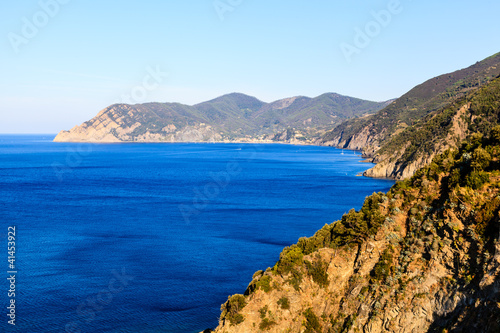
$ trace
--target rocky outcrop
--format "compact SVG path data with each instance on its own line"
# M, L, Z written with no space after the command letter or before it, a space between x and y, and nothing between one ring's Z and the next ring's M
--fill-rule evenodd
M386 127L377 128L366 119L360 127L353 121L343 125L344 130L356 135L328 134L326 144L351 149L364 148L365 156L378 165L365 173L369 176L402 179L386 194L378 193L368 197L360 211L351 210L338 221L324 227L311 238L301 238L297 244L285 248L275 266L256 273L244 294L231 296L224 305L216 333L247 332L304 332L308 333L353 332L500 332L500 126L495 126L500 120L500 76L477 89L462 86L454 87L467 94L444 107L435 109L409 125L395 123L389 133ZM382 119L390 113L382 111Z
M89 121L68 131L61 131L54 140L56 142L95 142L104 143L127 142L213 142L222 140L221 134L211 126L204 123L199 123L191 125L179 126L179 128L173 124L168 124L159 130L154 128L145 130L140 133L135 130L144 126L140 121L131 122L131 119L137 120L137 110L129 105L120 104L112 106L103 110L95 117Z
M359 212L351 211L340 220L324 227L311 238L301 238L298 243L285 249L274 267L256 273L244 294L231 296L225 304L216 333L271 332L364 332L368 333L393 332L500 332L500 185L498 163L500 156L500 141L493 147L487 144L493 140L485 138L456 152L446 152L432 162L437 166L422 169L413 177L396 185L386 194L374 194L368 198ZM475 179L478 167L484 170L481 180L490 179L485 183L468 183ZM494 152L490 162L483 158L484 151ZM500 126L491 137L500 140ZM482 166L467 157L476 155Z
M400 146L390 141L388 145L393 144L394 149L385 149L380 153L376 153L374 157L369 160L377 165L363 173L366 176L376 178L407 179L414 175L416 171L430 164L434 157L444 152L448 149L456 149L463 140L472 133L467 120L473 118L470 113L471 103L465 102L463 105L454 107L456 110L452 116L445 136L426 138L432 147L431 149L417 149L417 153L414 153L408 156L407 151L411 146L411 142L405 142L405 145ZM418 128L412 128L413 131L418 131ZM427 121L432 122L432 117ZM433 116L438 117L439 113Z
M367 117L360 117L345 121L324 135L318 142L323 144L340 148L362 150L364 157L379 165L364 174L373 177L385 177L397 179L404 179L410 177L417 170L438 154L448 147L454 148L460 140L463 129L459 128L451 130L458 134L436 143L434 148L429 148L425 151L409 159L403 150L408 147L401 136L411 137L407 132L421 130L418 126L428 122L432 122L432 117L440 114L446 109L461 100L467 102L479 91L494 82L500 73L500 52L465 69L436 77L417 86L375 114ZM431 131L425 134L421 131L426 137L426 142L432 142L436 139ZM460 121L455 120L455 124L461 127Z
M359 132L351 136L345 137L343 131L338 135L327 141L322 142L321 139L319 142L323 145L335 147L345 149L360 150L364 150L368 156L371 152L376 151L379 147L378 143L379 141L379 137L384 134L379 135L374 133L371 130L369 126L367 126L362 128Z
M258 290L248 298L248 303L240 313L245 319L240 325L232 325L230 321L223 318L215 333L280 332L302 332L310 326L315 328L310 332L333 332L337 331L377 333L382 332L426 332L435 322L436 318L445 318L454 312L477 302L487 301L487 297L476 299L477 294L453 288L448 283L453 277L456 268L453 264L455 253L449 246L445 246L428 261L420 255L412 253L411 262L405 266L397 266L394 277L389 281L381 281L381 285L369 284L372 278L371 274L386 249L394 247L395 240L403 240L408 237L405 225L405 215L395 216L395 222L387 222L375 237L358 247L335 250L325 248L303 258L314 263L319 262L327 263L326 273L330 281L326 289L319 285L306 273L307 269L302 266L301 271L305 276L297 291L288 282L290 277L274 275L269 271L255 278L271 277L271 291ZM485 292L492 288L497 295L493 299L498 301L499 284L497 271L483 280L481 290ZM404 250L395 250L393 256L404 259L409 249ZM278 300L288 299L289 307L284 308ZM492 270L497 270L499 266L498 262L492 261ZM404 287L397 282L398 277L406 282ZM442 328L446 326L446 320L442 319ZM313 316L306 313L309 308ZM496 256L500 253L498 248Z
M54 140L56 142L117 142L123 141L118 136L125 136L133 131L141 123L136 123L129 126L123 126L117 113L117 107L111 107L113 108L103 110L95 117L90 121L86 122L79 126L76 126L68 131L61 131Z

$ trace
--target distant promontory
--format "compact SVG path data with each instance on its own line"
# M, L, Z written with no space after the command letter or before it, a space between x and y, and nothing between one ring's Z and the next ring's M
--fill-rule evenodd
M372 114L387 106L389 102L375 102L329 93L313 98L301 96L283 99L272 103L265 103L254 97L236 93L231 93L206 102L191 106L177 103L151 103L130 105L126 104L114 104L102 110L92 119L67 131L61 131L53 141L60 142L229 142L273 142L310 143L345 120Z

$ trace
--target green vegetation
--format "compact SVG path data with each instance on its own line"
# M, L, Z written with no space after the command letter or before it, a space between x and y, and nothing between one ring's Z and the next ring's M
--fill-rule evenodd
M352 327L354 324L357 318L357 316L358 315L354 314L352 315L351 315L347 318L346 318L342 332L346 332L345 333L349 332Z
M277 303L281 308L281 309L286 310L290 309L290 305L289 300L285 295L284 297L280 298Z
M431 136L434 141L449 140L458 129L451 121L459 117L458 110L466 103L470 103L470 114L463 112L464 123L467 127L465 140L450 143L451 148L438 155L425 167L418 170L410 179L397 182L387 194L375 193L368 197L359 211L351 210L338 221L325 226L310 238L300 238L297 243L284 249L278 261L271 270L257 272L251 285L254 290L270 291L274 279L282 279L299 291L308 289L301 285L307 275L321 288L329 286L328 263L322 258L337 257L337 261L356 257L355 262L360 264L350 278L345 293L331 293L315 287L313 296L327 294L332 303L340 300L338 313L323 313L320 320L309 303L305 307L303 325L305 332L350 332L366 318L374 320L397 303L427 302L434 292L433 288L427 288L429 273L439 264L448 276L441 280L440 290L452 298L459 291L472 304L481 298L481 314L476 317L479 307L457 308L459 312L448 318L472 322L483 315L482 323L491 322L491 318L500 318L500 306L484 297L489 291L480 289L480 283L491 269L500 230L500 107L500 77L456 100L453 104L434 113L421 122L393 137L393 141L402 147L408 139L412 142L403 158L412 161L433 146L425 144ZM380 254L379 249L372 252L365 243L369 240L371 245L385 239L387 245L368 275L362 275L363 262L371 262L364 253ZM233 323L245 319L237 313L246 303L240 298L226 302L226 317ZM259 327L261 331L269 330L277 321L267 307L260 309L261 321ZM356 311L362 302L372 306L366 316L357 317ZM277 304L283 311L290 308L289 298L282 295ZM317 251L328 247L335 251ZM466 85L466 81L461 81L459 87Z
M266 306L262 307L264 308L259 309L260 318L263 319L267 316L268 308L267 304Z
M322 331L322 326L321 326L319 318L317 317L312 309L313 308L308 308L303 314L305 318L305 329L304 333L321 333Z
M362 243L365 239L375 234L383 223L386 220L381 211L380 205L383 201L383 193L375 193L366 199L362 209L358 212L352 210L343 216L342 220L329 225L326 225L316 233L313 237L307 238L300 238L298 243L284 249L280 255L280 259L274 267L272 271L276 274L285 274L292 273L292 278L288 281L295 287L297 283L300 285L301 277L300 273L295 270L295 267L303 264L303 256L310 254L321 248L338 248L345 245L353 245ZM325 271L327 265L315 259L314 263L306 264L308 274L312 276L315 282L324 287L328 285L328 277Z
M328 267L327 263L321 260L321 258L317 258L311 263L312 262L306 260L304 263L305 263L307 270L308 274L312 277L313 281L317 283L320 287L326 288L329 284L327 269Z
M456 149L449 149L432 160L428 166L418 170L412 178L396 183L387 194L375 193L368 197L359 211L352 210L343 216L341 220L325 226L312 237L299 239L298 243L284 249L272 270L260 271L254 274L253 286L266 292L278 274L299 292L304 275L310 276L321 288L329 285L329 279L323 251L317 252L322 248L334 249L335 256L362 250L361 244L371 239L380 240L381 235L386 238L388 244L368 276L355 274L350 277L348 287L340 299L340 313L325 313L319 318L309 306L303 313L304 332L351 332L360 318L353 309L358 309L361 302L373 305L368 314L369 321L374 320L397 302L426 302L433 293L419 288L425 280L430 267L438 259L446 268L450 276L442 280L443 291L453 295L453 290L468 292L476 299L479 286L489 269L500 230L499 220L500 212L500 125L495 125L486 134L478 133L471 135ZM234 295L225 305L223 315L234 326L245 319L239 312L246 304L243 295ZM279 323L266 305L260 311L261 322L254 325L261 331L266 331ZM486 301L482 311L489 316L483 318L499 318L499 309ZM282 310L290 309L290 300L281 294L277 304ZM472 307L462 310L471 315L478 309ZM329 293L332 302L340 297Z
M220 317L224 317L233 325L237 325L243 322L245 318L238 312L241 310L247 305L245 297L242 295L237 294L228 298L228 300L221 308L222 313Z
M442 146L446 145L459 146L458 133L456 133L456 124L453 120L458 114L460 110L470 104L469 114L462 121L465 127L463 130L469 133L477 133L488 134L491 129L499 122L500 110L500 79L495 79L485 86L478 90L469 93L463 98L442 109L423 118L414 124L393 137L384 144L377 153L379 156L392 156L404 146L404 153L397 160L397 164L402 166L407 165L423 157L429 156ZM487 152L478 151L473 159L489 159ZM478 173L483 166L477 165ZM475 161L481 163L485 162Z
M299 291L300 289L300 285L302 282L303 277L302 273L295 268L294 268L289 271L290 274L289 277L286 281L288 283L293 286L296 291Z
M264 271L260 270L258 270L258 271L254 273L252 278L253 280L263 275L264 273Z
M262 330L268 330L274 325L276 325L276 322L271 320L268 318L264 318L260 324L259 323L259 328Z
M369 117L353 119L342 123L330 132L326 133L322 139L323 142L330 141L336 137L342 137L346 141L365 130L369 131L370 135L377 138L383 149L386 145L398 147L393 143L387 142L392 140L394 135L398 130L402 130L406 127L414 125L419 122L426 123L422 119L429 115L428 120L432 119L430 114L447 106L462 98L466 98L470 93L487 84L500 74L500 54L496 54L468 68L434 78L416 87L376 114ZM420 142L428 145L432 144L433 136L426 136L426 140ZM443 115L440 123L447 127L447 116ZM407 129L405 135L411 135L411 130ZM407 142L416 142L405 140Z
M409 281L402 280L402 275L414 259L414 253L423 253L423 262L448 246L455 251L463 251L463 245L466 240L475 244L468 249L466 260L460 263L459 269L453 279L465 285L473 286L479 283L486 270L486 261L494 251L495 239L499 233L498 216L500 216L500 125L491 128L486 135L478 134L471 135L457 150L449 150L438 156L426 167L419 170L411 179L397 182L387 194L377 193L367 197L360 211L352 210L343 216L341 220L325 226L312 237L299 239L298 243L284 249L277 264L273 268L274 274L286 275L287 281L299 290L303 273L308 274L319 286L328 286L327 264L323 262L316 250L323 248L338 249L355 246L364 242L378 232L384 223L394 223L394 219L386 214L389 212L407 214L407 233L404 239L391 234L386 237L395 237L396 241L391 243L382 253L370 274L370 284L360 289L361 300L378 294L380 286L388 287L399 284L398 297L402 296ZM333 330L348 332L357 320L355 314L332 320ZM321 330L320 322L310 308L304 313L306 332L314 332ZM376 302L371 316L376 317L384 307L380 302ZM451 214L459 216L464 227L460 227L450 219ZM419 298L425 295L417 293L415 297ZM397 252L393 246L401 247ZM303 258L315 253L313 257Z
M272 316L272 314L267 305L260 309L259 308L260 317L262 320L260 324L259 325L260 330L269 330L272 326L276 324L276 323L273 319L267 318L268 313L271 318Z
M340 222L334 225L332 232L336 237L332 240L335 246L340 246L354 243L358 244L363 242L367 238L372 235L376 234L379 228L385 220L385 216L381 212L379 204L383 202L383 193L375 193L366 198L366 199L361 210L357 213L352 209L349 213L343 216Z
M465 240L474 244L468 249L467 260L460 263L460 269L453 279L467 285L477 285L486 271L486 261L494 251L494 246L499 230L499 226L497 222L500 211L499 183L500 179L500 126L498 125L489 130L487 134L476 133L472 135L462 144L458 150L449 150L434 159L430 166L420 169L411 179L399 183L391 189L392 195L404 195L407 205L419 199L413 195L418 192L424 193L425 188L423 184L434 178L441 190L435 192L432 200L425 200L432 205L427 211L421 212L418 208L419 220L424 223L409 224L411 238L406 239L407 244L418 243L415 238L426 240L430 236L433 241L426 241L425 246L430 255L446 246L461 252ZM390 253L384 252L380 261L376 266L372 275L374 279L382 280L388 277L384 274L389 267L388 263L392 261ZM464 229L449 221L450 214L459 216ZM415 213L414 207L409 209L409 213ZM498 194L491 194L494 190Z
M335 94L325 94L315 98L299 97L289 100L277 101L273 103L265 103L253 97L237 93L232 93L209 101L192 106L175 103L150 103L130 105L122 104L115 104L105 109L103 113L86 122L86 126L97 126L101 123L103 115L108 116L124 128L134 127L127 140L132 141L147 133L156 134L163 136L189 126L211 127L214 133L221 134L223 139L232 139L248 137L255 138L264 135L271 136L289 129L288 138L297 130L302 130L308 135L319 136L318 131L331 128L342 121L359 115L376 112L387 104L380 102L372 102ZM119 129L109 128L108 132L118 138ZM304 136L301 140L308 140Z
M245 290L245 295L249 295L253 293L258 289L262 290L267 293L271 291L273 288L271 284L272 280L271 276L270 276L266 274L261 270L254 273L252 281L247 288L246 292Z
M371 273L373 280L377 281L384 282L391 273L393 268L393 251L392 247L388 247L381 255L380 259L374 267Z
M265 292L267 293L267 292L271 291L272 288L270 284L271 282L271 277L267 275L265 275L257 281L256 285L257 289L261 289Z
M285 248L280 255L279 263L274 267L275 271L281 274L285 274L290 273L293 268L297 265L302 264L304 254L299 246L294 245Z

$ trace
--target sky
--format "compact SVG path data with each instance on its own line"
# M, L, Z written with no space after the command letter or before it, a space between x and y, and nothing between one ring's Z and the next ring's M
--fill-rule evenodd
M57 133L89 120L105 107L114 103L177 102L192 105L232 92L245 93L266 102L299 95L313 97L330 92L376 101L397 98L415 86L435 76L464 68L500 51L499 0L419 0L355 0L289 0L285 1L243 0L147 0L139 1L119 0L25 0L21 1L3 1L0 7L0 133Z

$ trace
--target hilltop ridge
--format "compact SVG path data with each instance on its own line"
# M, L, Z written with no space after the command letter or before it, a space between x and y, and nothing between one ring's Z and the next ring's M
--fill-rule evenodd
M450 107L461 108L460 101L465 101L473 96L474 92L487 85L500 75L500 53L497 53L467 68L433 78L417 86L378 112L367 117L348 120L325 134L317 143L340 148L363 150L364 156L374 163L379 163L390 159L397 148L394 143L394 137L404 135L412 131ZM375 177L387 177L401 179L410 177L417 169L425 164L425 161L407 169L395 166L391 169L387 164L371 171L366 174ZM427 140L432 141L433 137L427 137ZM433 158L426 157L426 162ZM404 140L399 140L399 145Z
M100 111L96 117L68 131L61 131L54 140L58 142L269 142L278 141L284 133L289 133L287 142L298 143L310 143L342 121L354 117L373 113L386 106L388 102L373 102L330 93L313 98L299 96L280 100L270 103L263 102L254 97L238 93L232 93L192 106L175 103L149 103L132 105L124 104L115 104Z

